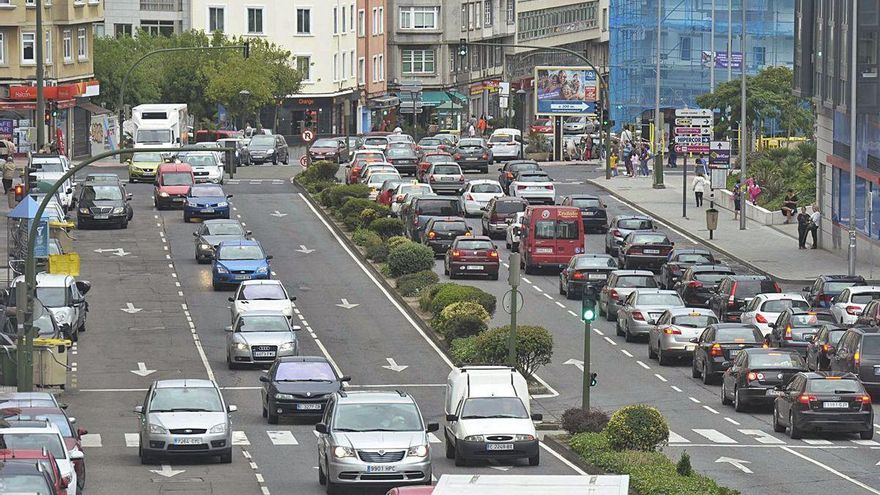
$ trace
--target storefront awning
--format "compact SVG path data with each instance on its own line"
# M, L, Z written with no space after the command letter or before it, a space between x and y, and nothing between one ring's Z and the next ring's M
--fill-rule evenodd
M392 108L400 104L400 100L397 96L389 95L386 95L378 97L372 98L368 100L368 104L369 108L374 109L379 109Z

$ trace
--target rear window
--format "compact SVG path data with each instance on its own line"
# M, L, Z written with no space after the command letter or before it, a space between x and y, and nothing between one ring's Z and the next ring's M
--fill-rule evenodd
M785 352L769 352L765 353L757 353L749 355L749 367L754 368L803 368L804 364L800 357L796 354Z
M382 137L369 137L364 140L364 145L382 146L387 145L387 139Z
M683 315L672 317L672 324L685 327L698 328L704 328L711 324L717 323L718 321L716 317L711 315L706 315L699 314L695 315Z
M319 139L312 144L312 147L316 147L335 148L339 146L339 142L334 139Z
M829 332L829 338L828 336L829 344L834 345L838 343L846 331L847 330L836 330Z
M451 175L461 175L462 173L458 166L448 165L435 165L433 172L434 174Z
M810 305L806 302L800 300L783 299L779 300L771 300L764 302L760 311L780 313L789 308L808 309Z
M862 354L875 356L880 354L880 335L864 335L860 350Z
M467 223L463 222L447 222L434 222L432 226L433 230L441 232L464 232L468 231Z
M668 244L669 242L668 238L662 234L637 234L632 236L631 242L635 244Z
M535 223L535 239L542 239L575 240L579 238L579 226L580 222L568 220L542 220Z
M572 200L571 205L580 208L597 208L602 206L599 200L595 198L577 198Z
M736 284L736 297L743 298L753 297L761 293L768 292L777 292L773 286L772 282L763 280L740 280L735 282Z
M654 227L652 220L646 219L622 219L618 221L618 228L629 230L652 230Z
M509 172L518 172L532 170L540 170L539 164L535 163L520 163L514 164L509 166Z
M455 246L459 249L466 250L489 250L494 249L493 245L490 241L480 240L467 240L463 241L459 241Z
M455 216L459 214L458 201L454 200L430 200L426 201L420 201L418 207L418 215L441 216Z
M538 183L548 183L552 182L549 176L543 175L534 175L520 174L517 181L521 182Z
M501 193L503 192L499 184L486 183L481 184L476 184L471 187L471 192L476 193Z
M657 286L653 276L643 275L626 275L618 278L615 286L619 288L656 288Z
M723 278L727 276L732 275L732 272L717 272L712 271L708 272L699 272L694 274L694 279L703 282L714 284L718 284Z
M425 157L425 161L432 164L435 163L439 163L451 161L451 156L443 154L445 155L429 155Z
M828 320L823 319L821 314L792 314L790 321L792 328L807 327L816 327Z
M839 294L846 288L851 287L857 285L858 282L852 281L830 281L832 282L827 282L823 285L822 292L827 295Z
M684 253L677 256L677 261L682 263L701 264L711 264L713 261L709 255L692 253Z
M490 137L489 142L492 143L512 143L514 140L513 136L509 135L495 135Z
M612 258L608 257L580 257L576 259L575 268L579 269L616 267L617 265L616 261Z
M719 328L716 332L716 341L721 342L758 342L759 340L755 335L755 333L753 329L746 327L737 327L735 328Z
M880 298L880 293L876 292L871 292L869 293L865 293L853 294L851 297L851 302L857 304L866 304L874 299Z
M850 379L813 379L807 381L807 391L815 393L842 394L850 393L863 394L865 390L859 381Z
M517 201L501 201L495 203L495 211L498 213L507 214L521 212L525 211L526 205L525 203Z
M637 305L664 306L678 306L683 305L681 298L676 294L640 294L637 300Z
M416 154L408 147L404 146L402 147L395 147L388 149L385 153L386 157L412 157Z
M483 143L482 139L463 139L459 141L459 147L482 147Z

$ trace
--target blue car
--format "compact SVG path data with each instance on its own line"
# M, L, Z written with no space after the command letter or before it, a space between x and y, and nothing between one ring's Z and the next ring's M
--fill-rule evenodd
M189 222L194 218L207 219L216 218L230 219L230 207L228 201L233 195L227 195L219 185L207 184L198 184L192 186L187 194L183 212L185 222Z
M269 265L270 255L266 255L260 243L254 240L232 240L220 242L212 262L212 284L214 289L218 290L226 286L234 285L247 280L266 280L271 278L271 270Z

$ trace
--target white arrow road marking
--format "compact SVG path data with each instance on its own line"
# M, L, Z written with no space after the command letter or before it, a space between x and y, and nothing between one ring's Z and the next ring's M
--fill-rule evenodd
M82 447L87 448L97 448L102 447L102 439L101 434L85 434L80 437Z
M145 377L155 372L156 370L147 369L145 363L141 362L137 362L138 370L131 370L129 371L141 377Z
M693 429L694 432L706 438L710 441L715 443L728 444L736 444L737 442L731 438L718 431L714 429Z
M237 446L249 446L250 442L246 435L244 431L232 431L232 445Z
M785 441L773 436L769 433L765 431L761 430L753 429L739 429L740 432L745 435L755 436L755 439L759 442L763 444L784 444Z
M749 464L750 461L741 460L733 458L725 457L719 457L714 463L728 463L742 471L744 473L749 474L753 474L753 471L746 467L745 464Z
M267 431L270 441L275 445L298 445L298 442L295 438L291 431L284 430L280 431Z
M176 470L172 469L170 465L166 464L163 464L160 470L150 470L150 472L160 475L166 478L169 478L174 476L185 472L185 470Z
M287 216L287 213L282 213L277 210L276 210L272 213L270 213L270 215L278 218L283 218L281 217Z
M123 311L130 314L134 314L139 312L143 309L141 308L137 308L130 302L128 302L126 308L119 308Z
M349 303L347 299L343 298L342 300L341 298L341 304L336 304L336 306L346 309L351 309L355 307L359 306L359 304L353 303Z
M576 366L579 370L583 371L584 367L584 362L580 360L573 359L569 359L562 364L567 365L572 365Z
M305 254L309 254L315 251L315 249L310 249L308 248L304 245L300 245L300 249L299 249L295 251Z
M433 433L428 433L428 437L429 443L442 443L442 441Z
M104 248L100 249L96 249L94 252L99 253L111 253L117 256L122 257L131 254L130 252L126 252L123 248L115 248L109 249Z
M400 372L404 370L409 367L406 365L398 365L393 358L385 358L389 365L383 365L382 367L391 371Z
M133 448L139 447L139 435L136 433L125 433L124 435L126 447Z
M879 445L877 441L871 440L851 440L851 442L856 444L859 445L866 446L875 447Z

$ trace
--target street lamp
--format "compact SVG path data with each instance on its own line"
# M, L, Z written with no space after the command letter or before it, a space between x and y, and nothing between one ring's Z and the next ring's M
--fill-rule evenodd
M247 90L241 90L238 94L242 101L242 109L241 124L241 128L245 128L245 115L247 111L247 104L249 99L251 95L251 92Z
M526 126L527 122L526 117L526 111L525 107L526 103L526 99L525 97L527 93L524 89L520 88L516 92L520 102L520 106L521 128L522 133L521 136L526 136ZM523 160L524 154L524 150L525 144L524 138L519 147L519 158Z

